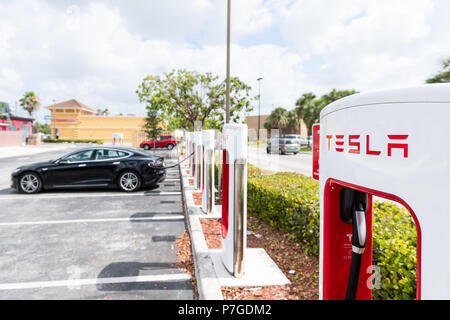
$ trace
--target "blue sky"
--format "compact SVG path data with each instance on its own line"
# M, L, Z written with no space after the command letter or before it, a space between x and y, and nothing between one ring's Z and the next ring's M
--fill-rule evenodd
M40 95L43 106L59 101L75 98L95 108L108 108L114 114L125 113L144 114L144 106L139 103L135 92L142 79L149 74L157 74L177 67L204 72L210 71L224 77L226 52L226 0L136 0L132 1L112 0L20 0L0 2L0 11L3 17L0 23L0 99L14 105L26 90L34 91ZM439 70L441 61L450 56L450 42L448 36L450 29L450 1L442 0L240 0L232 0L232 73L253 87L252 95L257 95L258 84L256 79L262 77L262 113L269 113L273 107L292 108L300 94L310 91L320 95L334 88L364 91L422 84L430 76ZM48 112L43 108L38 114L39 121Z

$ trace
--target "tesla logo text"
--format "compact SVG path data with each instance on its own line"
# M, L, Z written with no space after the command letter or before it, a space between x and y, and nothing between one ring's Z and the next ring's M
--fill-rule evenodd
M347 152L353 154L364 154L369 155L378 156L382 155L383 151L386 151L387 156L391 157L394 149L400 149L402 153L404 158L409 158L409 150L407 140L410 135L387 135L387 145L385 150L378 150L372 147L371 146L371 135L360 136L362 135L325 135L328 142L328 150L330 151L334 150L339 153ZM364 149L361 142L364 142ZM334 146L332 146L332 141L334 141ZM345 145L347 145L347 150L345 149Z

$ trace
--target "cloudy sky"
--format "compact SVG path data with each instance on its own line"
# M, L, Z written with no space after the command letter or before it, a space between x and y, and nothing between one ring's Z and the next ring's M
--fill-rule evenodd
M0 0L0 101L8 101L13 107L25 91L34 91L41 97L43 106L59 101L75 98L94 108L109 108L112 114L125 113L144 115L144 106L139 104L135 91L143 78L150 74L157 74L176 68L184 68L201 72L210 71L225 77L226 55L226 0L78 0ZM438 71L442 60L450 56L450 0L232 0L232 76L238 76L252 87L257 96L258 85L257 78L262 77L262 113L269 113L273 107L282 106L290 109L302 93L309 91L321 94L334 88L343 89L353 88L361 91L423 84L425 79ZM40 120L49 111L41 110L37 116Z

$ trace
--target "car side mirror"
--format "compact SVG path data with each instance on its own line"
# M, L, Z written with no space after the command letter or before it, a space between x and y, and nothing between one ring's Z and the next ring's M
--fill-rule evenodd
M66 164L70 164L70 161L68 160L60 160L56 163L58 164L65 165Z

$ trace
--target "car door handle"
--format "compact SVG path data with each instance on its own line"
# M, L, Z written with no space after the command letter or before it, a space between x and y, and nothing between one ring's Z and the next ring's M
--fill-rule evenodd
M121 163L119 162L114 162L113 165L119 165Z
M84 164L81 164L77 167L86 167L88 165Z

